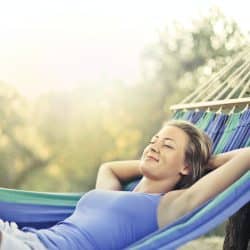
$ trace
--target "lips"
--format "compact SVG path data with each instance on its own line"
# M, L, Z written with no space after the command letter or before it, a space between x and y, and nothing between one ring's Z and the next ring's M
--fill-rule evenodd
M157 162L160 160L155 157L151 155L147 155L146 158L149 159L153 160Z

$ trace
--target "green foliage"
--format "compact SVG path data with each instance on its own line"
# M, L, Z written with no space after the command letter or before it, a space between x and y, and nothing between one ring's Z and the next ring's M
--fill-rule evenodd
M0 82L0 121L1 119L0 128L0 165L1 173L0 178L1 186L12 187L19 187L21 183L25 181L28 176L38 169L46 166L49 161L48 153L43 145L39 141L39 137L33 127L29 125L28 121L29 119L27 103L18 94L13 88L2 82Z
M237 25L232 21L223 16L218 10L212 10L210 16L194 21L192 29L184 29L177 23L167 26L165 31L159 35L159 42L145 50L144 61L143 81L133 85L126 85L121 82L86 84L69 92L48 93L31 103L25 100L15 91L5 84L0 83L0 114L1 122L0 167L1 173L0 180L1 186L50 191L86 191L94 187L96 175L99 166L105 161L128 159L138 159L151 136L157 131L163 122L171 115L168 111L169 105L177 103L194 89L198 85L205 81L226 62L230 61L232 55L239 52L246 43L246 39L241 33Z
M151 119L151 113L149 105L146 106L148 96L142 93L141 97L137 96L139 88L134 89L118 82L109 83L109 89L103 85L93 86L85 86L68 93L51 94L41 97L34 108L34 119L35 125L42 136L46 144L50 145L51 150L56 155L54 163L45 170L49 179L53 176L59 182L63 183L57 188L67 190L77 190L86 191L94 186L97 171L100 165L104 162L112 160L131 159L139 157L138 149L143 136L141 128L142 119L139 115L145 113L146 129ZM45 185L41 184L45 190L48 186L45 182Z
M248 43L247 38L243 35L235 22L227 18L217 9L212 9L208 16L198 20L193 20L193 27L189 29L185 29L178 24L174 24L167 26L164 32L160 36L159 43L145 51L145 67L144 72L150 71L152 67L154 74L150 75L151 81L163 86L162 88L166 96L165 109L167 112L168 107L172 104L180 102L185 96L190 94L197 86L207 81L212 74L220 69L224 65L229 62L234 54L240 52Z

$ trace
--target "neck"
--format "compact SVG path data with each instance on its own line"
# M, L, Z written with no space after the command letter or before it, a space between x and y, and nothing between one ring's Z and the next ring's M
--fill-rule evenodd
M163 179L164 180L156 180L150 179L144 176L138 184L133 191L134 192L153 193L166 193L174 189L175 186L177 182L176 181Z

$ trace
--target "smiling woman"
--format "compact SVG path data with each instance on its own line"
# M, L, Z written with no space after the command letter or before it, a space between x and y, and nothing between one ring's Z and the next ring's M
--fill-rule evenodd
M213 157L211 155L211 143L207 136L190 123L183 121L171 121L163 127L145 149L140 161L130 161L106 163L100 167L96 182L96 189L85 194L79 201L72 215L52 227L38 230L33 228L16 229L16 224L0 221L1 249L41 249L87 249L91 250L100 249L122 249L162 227L167 225L185 214L198 207L224 190L250 169L250 148L237 150ZM141 180L132 192L121 191L121 182L143 175ZM217 169L197 181L208 167ZM176 190L177 185L182 189ZM186 178L185 182L181 181Z
M168 121L163 127L158 134L153 137L148 146L144 150L141 161L141 167L144 177L141 183L148 182L148 176L151 183L154 178L160 186L159 181L162 180L162 184L165 188L165 193L172 189L187 188L204 175L212 150L212 144L209 137L194 126L190 125L190 123L182 121ZM165 178L168 178L169 183L167 186ZM137 191L140 187L138 184Z
M144 177L151 180L160 181L160 180L164 181L164 187L165 185L165 179L168 178L173 183L169 183L169 189L172 189L172 185L179 181L182 175L187 175L189 171L188 166L184 164L185 150L184 150L187 144L188 139L186 134L182 130L177 127L171 126L164 126L145 149L142 156L141 163L141 167Z

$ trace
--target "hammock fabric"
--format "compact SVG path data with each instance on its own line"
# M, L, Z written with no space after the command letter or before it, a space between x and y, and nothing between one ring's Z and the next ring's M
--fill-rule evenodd
M21 228L26 226L33 227L38 229L43 228L47 228L66 218L71 215L75 208L77 202L84 193L54 193L36 192L17 190L1 188L0 191L0 218L7 221L15 221Z
M174 249L187 242L205 233L220 224L237 211L245 204L250 201L250 173L248 172L240 179L219 195L205 204L166 227L157 231L132 245L127 249ZM58 194L15 190L0 188L0 218L9 221L14 221L21 227L47 228L64 219L72 213L75 207L77 202L84 193L67 194L65 193L56 193ZM250 109L242 113L236 113L231 115L221 114L217 114L213 112L197 112L191 111L187 112L179 111L174 115L174 119L184 119L192 122L198 127L202 129L212 138L214 145L214 152L219 153L242 147L249 146L250 142L249 136L250 134ZM139 180L125 186L123 190L132 190Z
M148 236L127 248L125 249L148 249L146 250L155 249L175 249L186 242L195 238L207 232L223 222L229 217L239 210L243 206L250 201L250 171L236 182L215 198L176 221L172 224Z

